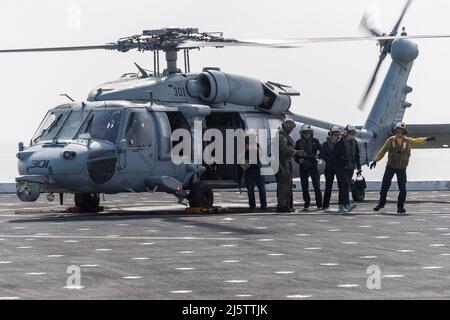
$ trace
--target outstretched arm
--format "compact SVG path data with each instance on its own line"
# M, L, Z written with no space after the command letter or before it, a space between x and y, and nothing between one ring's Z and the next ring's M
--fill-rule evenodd
M409 138L409 142L412 147L419 145L421 145L426 144L429 140L429 139L432 139L432 136L431 138L427 138L423 137L424 138ZM430 140L431 141L433 140Z

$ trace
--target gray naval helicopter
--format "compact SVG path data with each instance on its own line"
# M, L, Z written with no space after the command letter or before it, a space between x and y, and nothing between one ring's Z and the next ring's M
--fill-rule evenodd
M226 73L217 68L205 68L199 73L190 72L190 50L208 47L219 48L231 46L290 48L312 43L374 40L378 42L381 52L377 67L361 102L362 107L373 87L382 62L389 54L393 60L365 124L357 127L357 139L360 146L362 163L367 165L390 134L393 126L402 120L406 110L412 106L405 99L412 89L407 83L413 64L419 53L418 47L410 39L450 37L445 35L408 36L405 31L398 35L400 24L411 2L409 0L390 34L379 32L368 23L370 17L364 16L362 25L371 32L371 36L330 38L303 38L286 40L246 41L225 38L219 33L201 33L196 29L175 28L145 31L141 34L120 39L116 42L103 45L3 50L0 53L90 50L103 49L124 52L134 49L153 52L154 72L149 71L136 64L138 72L123 75L120 79L99 85L90 92L87 101L66 103L49 110L27 147L19 143L18 161L17 196L24 202L34 202L45 192L50 202L57 193L63 205L63 194L75 194L75 205L80 208L93 208L99 206L101 194L114 194L126 192L165 192L175 195L179 202L187 199L191 207L212 207L214 200L213 189L239 188L240 173L238 164L176 164L170 159L173 146L171 135L174 130L183 128L192 132L196 121L201 122L203 129L214 128L223 132L228 129L279 129L283 120L290 118L298 122L293 134L294 139L299 139L299 128L306 123L312 125L318 140L325 141L329 128L337 124L290 113L292 98L300 94L289 86L268 81L262 81L245 76ZM436 142L423 146L429 148L447 148L450 143L450 124L437 125L409 125L410 135L437 136ZM177 63L178 53L183 53L184 72L179 69ZM165 53L166 68L160 72L160 54ZM203 149L209 144L203 142Z

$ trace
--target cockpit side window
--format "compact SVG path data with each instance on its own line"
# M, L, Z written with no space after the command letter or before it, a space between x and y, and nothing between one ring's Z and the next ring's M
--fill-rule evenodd
M128 146L133 147L146 148L152 146L152 130L151 126L152 122L152 119L149 113L145 112L132 112L129 117L125 133L125 138L127 142Z

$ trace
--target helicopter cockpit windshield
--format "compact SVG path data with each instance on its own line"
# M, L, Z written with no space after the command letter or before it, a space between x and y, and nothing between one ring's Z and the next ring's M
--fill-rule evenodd
M107 141L115 144L117 141L120 125L122 117L122 110L118 109L99 109L97 110L93 110L89 115L79 131L78 137L82 134L90 134L91 139Z
M115 144L117 141L122 114L122 110L118 109L70 110L56 109L49 112L44 119L35 135L32 139L32 145L39 142L56 140L61 141L79 138L81 134L89 134L90 139L107 141Z
M60 129L70 112L69 110L53 110L48 112L32 139L32 144L36 144L40 141L50 141L54 139L56 135L60 130Z

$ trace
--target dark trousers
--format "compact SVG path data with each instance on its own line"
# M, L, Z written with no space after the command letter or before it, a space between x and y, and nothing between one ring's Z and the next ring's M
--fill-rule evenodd
M266 192L265 183L265 178L261 174L260 170L254 170L250 169L245 172L244 182L247 189L249 205L252 209L256 208L255 191L255 186L259 187L258 188L260 200L261 208L267 208Z
M292 177L292 165L289 160L288 164L286 162L282 168L280 163L280 168L275 176L277 183L277 203L278 201L277 208L280 209L285 209L293 207L293 193L292 186L293 188Z
M336 176L338 184L339 192L339 205L348 205L350 202L349 198L350 184L355 170L351 170L343 168L337 168L335 169L336 173Z
M379 206L384 207L386 203L386 198L392 182L392 178L396 175L397 176L397 180L399 191L397 206L399 208L403 208L406 200L407 193L406 188L407 178L406 169L395 169L387 165L384 175L381 188Z
M309 208L311 200L309 192L309 177L311 177L313 187L315 192L316 206L321 209L322 205L322 194L320 188L320 175L318 170L317 165L309 167L300 166L300 177L304 203L304 208Z
M324 173L325 175L325 187L323 203L323 207L327 208L330 204L330 202L332 191L333 184L336 173L334 169L335 168L326 168Z

